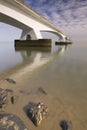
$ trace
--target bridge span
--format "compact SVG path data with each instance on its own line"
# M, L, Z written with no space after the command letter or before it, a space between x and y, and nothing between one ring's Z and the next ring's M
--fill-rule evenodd
M41 39L42 39L41 31L42 32L51 32L57 35L58 35L59 39L62 39L64 41L66 40L67 36L60 30L54 25L45 18L39 14L26 4L22 1L24 0L0 0L0 22L3 22L9 24L18 28L22 29L21 40L26 40L27 36L30 35L32 40Z

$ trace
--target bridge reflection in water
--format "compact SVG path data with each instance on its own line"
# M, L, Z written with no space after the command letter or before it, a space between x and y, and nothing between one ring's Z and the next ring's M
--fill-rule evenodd
M53 43L52 46L53 47L48 47L44 48L40 47L31 47L23 48L25 47L19 48L19 47L17 48L16 46L15 51L16 51L20 52L23 59L23 64L26 64L26 67L22 70L24 71L19 70L20 76L24 75L26 72L26 71L29 72L27 71L31 72L40 67L52 61L57 57L58 57L62 56L68 47L69 46L58 46Z

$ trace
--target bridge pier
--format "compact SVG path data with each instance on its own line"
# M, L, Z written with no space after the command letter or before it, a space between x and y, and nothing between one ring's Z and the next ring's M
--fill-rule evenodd
M20 40L26 40L26 37L29 31L27 30L23 30L21 35Z
M22 31L21 38L19 39L24 40L30 39L33 40L42 39L42 36L40 31L35 29L31 29L30 31L28 30L24 30Z

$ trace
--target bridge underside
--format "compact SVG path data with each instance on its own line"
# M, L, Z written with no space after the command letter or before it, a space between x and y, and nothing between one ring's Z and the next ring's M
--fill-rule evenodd
M23 2L18 0L0 0L0 21L11 25L16 27L22 29L22 33L20 39L22 40L26 40L28 38L29 40L29 38L33 40L40 39L42 39L41 31L46 32L50 32L55 34L59 37L57 38L64 41L66 40L66 35L61 31L57 28L51 23L46 19L39 14L35 11L29 7Z
M53 31L47 30L43 30L43 29L36 31L35 29L28 26L19 21L16 20L4 14L0 13L0 22L2 22L13 26L18 28L22 30L22 33L20 38L21 40L32 39L32 40L37 39L42 39L41 31L42 32L49 32L54 34L58 36L58 39L63 39L63 36L59 33Z
M8 16L1 13L0 14L0 22L2 22L13 26L22 30L22 33L20 39L22 40L26 40L28 35L32 36L31 37L31 39L38 39L38 37L35 33L34 29L26 25L21 22L14 19ZM42 38L42 36L39 36L39 38Z

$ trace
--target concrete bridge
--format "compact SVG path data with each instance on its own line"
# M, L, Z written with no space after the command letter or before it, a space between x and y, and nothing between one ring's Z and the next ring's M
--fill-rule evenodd
M64 33L51 23L45 18L43 17L35 11L30 7L27 5L21 0L0 0L0 22L3 22L9 24L18 28L22 29L21 40L26 40L28 36L31 36L32 41L33 40L38 39L42 39L41 31L42 32L51 32L57 35L58 35L59 39L63 39L61 40L64 41L68 38L67 37Z

